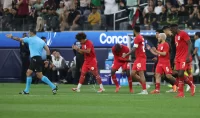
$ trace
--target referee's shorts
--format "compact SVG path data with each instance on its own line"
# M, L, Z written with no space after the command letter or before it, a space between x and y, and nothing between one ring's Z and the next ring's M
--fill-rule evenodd
M31 58L29 69L35 72L42 72L44 64L43 65L43 61L41 57L42 56L35 56Z

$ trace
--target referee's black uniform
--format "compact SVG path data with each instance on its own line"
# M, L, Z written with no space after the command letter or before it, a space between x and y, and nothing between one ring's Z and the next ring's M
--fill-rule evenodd
M83 64L84 60L84 55L80 53L75 50L73 50L76 57L76 63L75 76L73 83L75 84L79 84L78 83L80 76L81 72L80 74L80 70ZM73 44L79 47L80 49L81 47L81 46L80 42L77 41Z

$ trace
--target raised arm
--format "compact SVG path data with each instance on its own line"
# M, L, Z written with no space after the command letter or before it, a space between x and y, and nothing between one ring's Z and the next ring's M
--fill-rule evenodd
M12 34L7 34L6 37L20 42L23 42L23 39L18 37L13 37Z

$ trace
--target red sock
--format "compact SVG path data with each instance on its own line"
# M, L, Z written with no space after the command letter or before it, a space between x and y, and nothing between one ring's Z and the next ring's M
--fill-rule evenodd
M189 80L193 83L193 75L192 74L188 76Z
M186 75L185 77L184 75L184 81L191 87L193 84Z
M156 90L160 91L160 83L156 83Z
M132 77L130 76L128 77L129 89L132 90Z
M184 78L179 78L179 82L178 84L179 90L178 88L178 93L184 93Z
M119 85L116 78L116 77L115 73L112 77L112 79L115 85L118 87Z
M142 89L145 90L146 90L146 82L143 83L141 82Z

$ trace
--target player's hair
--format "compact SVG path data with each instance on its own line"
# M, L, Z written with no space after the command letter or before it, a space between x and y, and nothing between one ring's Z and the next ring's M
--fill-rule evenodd
M160 33L159 35L162 39L166 40L167 37L165 33Z
M120 51L121 47L121 45L117 43L115 46L115 51Z
M156 32L161 33L163 33L163 30L161 29L157 29Z
M34 34L36 34L36 30L32 29L30 29L30 33L31 32Z
M200 38L200 32L197 32L194 34Z
M76 35L76 39L79 41L83 39L86 39L86 34L83 32L81 32Z
M140 31L140 27L139 26L135 26L133 29L137 32L139 33Z
M44 40L47 38L43 36L42 35L41 39Z
M170 27L168 26L163 26L162 30L170 29Z

